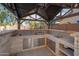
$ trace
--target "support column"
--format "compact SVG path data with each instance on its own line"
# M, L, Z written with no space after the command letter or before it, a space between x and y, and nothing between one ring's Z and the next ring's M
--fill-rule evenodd
M56 48L55 46L56 50L55 48L56 56L59 56L59 42L56 42Z
M18 26L17 25L19 31L20 29L20 20L18 18L17 22Z
M79 34L78 32L75 36L74 45L74 54L75 56L79 56Z
M74 36L74 56L79 56L79 32L74 32L76 33L71 34L71 36Z
M50 29L50 22L48 22L48 29Z

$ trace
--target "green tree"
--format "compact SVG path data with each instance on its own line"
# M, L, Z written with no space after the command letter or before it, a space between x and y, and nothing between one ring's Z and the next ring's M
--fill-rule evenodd
M30 21L30 25L31 29L43 29L44 27L44 22L34 21Z
M0 15L0 24L1 26L4 25L4 20L6 16L6 13L5 12L1 12Z
M31 21L29 22L30 26L31 29L35 29L36 25L36 22L35 21Z
M15 20L13 19L15 19L14 15L10 14L10 16L8 12L1 11L3 12L0 12L0 25L5 27L6 30L6 26L9 25L9 26L13 25ZM8 18L9 16L9 20Z

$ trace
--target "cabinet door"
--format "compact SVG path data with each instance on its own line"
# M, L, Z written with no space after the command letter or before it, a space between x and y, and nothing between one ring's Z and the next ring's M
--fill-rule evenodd
M32 39L30 38L23 38L23 49L27 49L32 47Z
M13 37L15 38L11 38L10 43L11 43L10 50L11 50L10 53L12 54L17 53L23 50L23 43L22 45L23 41L21 37Z
M45 38L39 38L37 39L33 39L33 47L45 45Z
M49 39L48 38L47 43L48 47L51 48L55 53L56 47L56 43L53 41Z

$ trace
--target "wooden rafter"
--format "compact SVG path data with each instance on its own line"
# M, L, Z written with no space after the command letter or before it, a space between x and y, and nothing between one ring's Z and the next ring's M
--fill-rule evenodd
M64 16L72 10L73 9L71 9L67 11L63 16Z

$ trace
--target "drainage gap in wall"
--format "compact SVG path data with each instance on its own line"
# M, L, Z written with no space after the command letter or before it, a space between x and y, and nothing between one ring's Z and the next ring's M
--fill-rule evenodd
M60 51L69 56L73 56L74 54L74 50L62 44L60 44Z
M57 44L53 41L49 39L48 38L47 43L48 47L54 51L55 52L56 48L55 50L56 45Z

